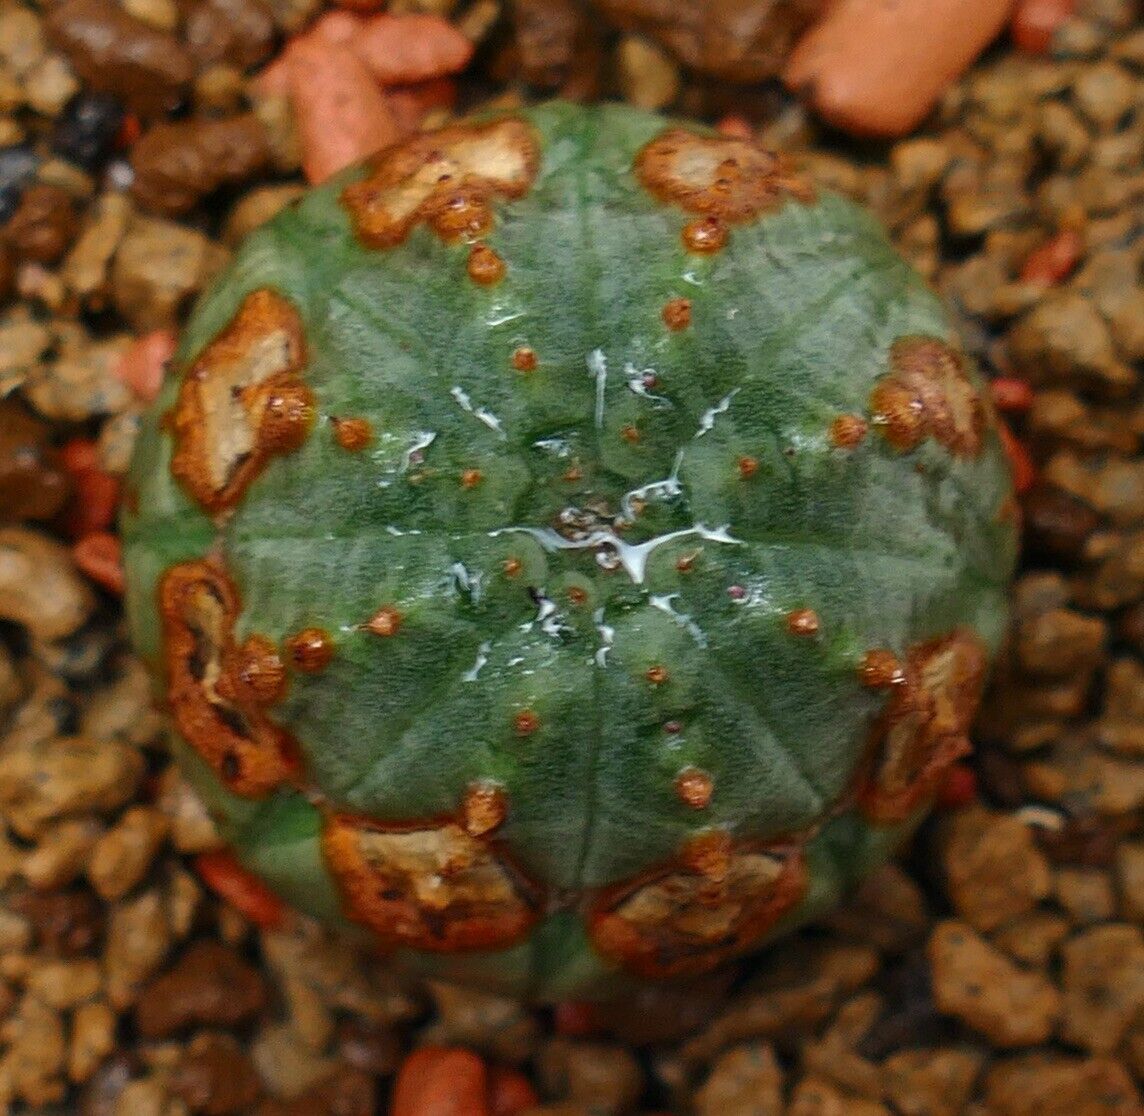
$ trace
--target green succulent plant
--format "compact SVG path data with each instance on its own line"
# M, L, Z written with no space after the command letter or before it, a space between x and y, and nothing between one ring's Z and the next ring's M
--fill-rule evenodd
M134 459L124 530L130 621L176 723L178 756L244 863L298 908L358 930L422 971L542 998L613 993L633 979L694 975L750 950L818 913L883 860L925 812L948 765L965 751L989 656L1001 638L1016 538L1011 481L988 401L936 298L892 249L875 219L751 144L624 107L555 104L414 136L339 176L253 234L195 311Z

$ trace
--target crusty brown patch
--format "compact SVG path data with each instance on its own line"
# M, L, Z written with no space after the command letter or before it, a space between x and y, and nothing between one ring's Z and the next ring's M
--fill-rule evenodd
M798 905L806 892L807 876L802 846L795 844L770 846L728 842L695 843L695 849L685 848L676 861L601 892L592 906L588 919L591 941L600 952L643 978L653 979L704 973L756 946L781 917Z
M340 197L361 240L370 247L387 248L402 243L417 224L426 223L444 240L469 239L483 235L492 225L492 204L497 197L513 199L524 196L534 181L539 165L539 143L531 127L520 119L508 118L481 125L456 125L415 137L381 151L373 160L366 178L345 188Z
M883 713L875 725L872 741L871 769L858 795L863 814L876 823L891 824L905 820L934 792L950 764L970 751L969 731L982 694L987 662L984 647L972 633L960 628L949 635L911 648L905 664L903 682L895 686Z
M542 912L535 890L491 841L469 835L459 823L445 820L389 825L350 815L334 815L325 820L322 839L323 854L340 889L347 917L372 929L386 945L442 952L506 948L525 937Z
M487 782L476 782L467 787L462 798L461 815L462 824L466 832L473 837L481 837L490 834L499 828L507 818L508 810L507 795L502 786Z
M813 185L795 173L786 158L743 139L702 136L682 128L672 128L646 144L635 157L634 170L641 184L658 199L678 206L686 211L732 223L749 221L764 213L778 208L789 198L811 203L815 196Z
M975 457L981 453L986 422L985 404L966 372L964 357L956 350L938 338L922 336L901 337L892 344L890 355L890 372L879 381L870 396L873 425L893 447L903 451L913 450L927 437L932 437L958 457Z
M296 750L289 735L267 716L265 706L282 695L285 673L268 640L255 636L237 648L232 633L239 606L236 588L221 567L212 562L197 560L174 565L163 576L159 589L168 698L178 731L232 792L247 797L261 797L289 779L297 767Z
M868 423L859 416L848 414L842 414L835 418L831 425L829 435L832 446L842 449L852 449L859 445L865 439L868 429Z
M305 356L302 322L296 310L285 298L267 288L247 294L234 318L203 351L184 376L171 418L175 447L170 469L192 498L212 515L233 508L272 456L296 449L305 438L314 417L313 395L300 378Z

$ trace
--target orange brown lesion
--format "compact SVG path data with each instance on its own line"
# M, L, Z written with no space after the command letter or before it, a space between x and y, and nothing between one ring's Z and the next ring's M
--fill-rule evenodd
M661 315L663 321L669 330L676 332L686 329L691 324L692 316L692 303L690 299L683 297L675 297L667 301L662 308Z
M684 805L693 810L703 810L710 804L714 791L714 780L710 774L696 767L688 766L678 773L673 784L676 796Z
M939 338L910 335L894 341L890 353L890 372L879 381L871 395L872 423L893 447L902 451L914 450L926 437L932 438L960 457L976 457L982 452L986 422L986 408L981 396L968 376L963 355Z
M643 978L655 979L704 973L758 945L775 924L800 903L807 889L807 871L802 846L795 844L767 845L734 841L716 830L716 840L690 842L677 860L599 894L589 914L589 932L596 949Z
M296 310L285 298L266 288L247 294L234 318L203 351L184 376L170 420L175 446L170 469L192 498L212 515L232 509L272 456L296 450L306 437L314 416L314 396L300 378L305 359L302 322Z
M232 633L239 606L237 591L226 573L214 562L196 560L173 566L163 575L159 590L168 699L179 733L235 795L260 798L288 780L297 769L296 749L290 736L267 716L265 707L282 696L285 688L285 670L270 641L255 635L237 647Z
M333 418L332 422L334 437L337 444L343 449L349 452L359 452L367 447L373 439L373 431L372 426L366 418Z
M418 822L390 825L355 816L340 814L326 818L322 838L323 854L340 889L347 917L371 929L388 946L444 952L506 948L525 937L542 913L540 895L496 845L483 837L472 837L461 824L451 821Z
M643 147L636 157L634 167L638 179L647 190L662 201L674 204L689 212L729 223L741 223L778 208L790 197L807 204L815 200L815 191L809 181L795 173L788 160L745 139L702 136L681 128L671 128Z
M831 445L840 449L852 449L858 446L865 438L868 431L868 423L860 417L852 414L843 414L836 417L831 425L829 434Z
M417 224L427 224L445 241L477 238L487 232L493 221L492 205L496 198L513 199L525 196L535 179L539 165L539 145L533 130L522 119L508 118L481 125L456 125L418 136L383 150L374 158L366 178L345 188L340 197L361 240L370 247L387 248L402 243Z
M905 821L921 804L935 793L944 773L953 762L970 751L969 730L981 699L986 669L986 652L979 639L962 628L949 635L912 648L907 656L901 684L895 687L873 733L872 766L858 794L862 812L874 823L889 824Z

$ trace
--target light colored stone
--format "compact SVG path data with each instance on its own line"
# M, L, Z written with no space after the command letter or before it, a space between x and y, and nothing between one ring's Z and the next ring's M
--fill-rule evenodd
M883 1079L887 1096L900 1116L959 1116L969 1098L985 1058L979 1051L960 1048L945 1047L936 1049L904 1050L889 1057L883 1065Z
M21 835L35 838L51 821L75 815L113 810L131 798L144 772L144 758L135 748L109 741L97 743L80 736L53 739L39 746L8 750L0 756L0 802L9 824Z
M94 1001L79 1005L73 1016L68 1056L68 1078L75 1083L82 1083L90 1078L114 1048L117 1017L114 1011L103 1001Z
M625 35L617 46L616 58L620 88L626 101L640 108L654 111L664 109L678 98L680 87L680 75L678 65L661 47L640 35Z
M783 1076L770 1044L758 1042L734 1047L722 1054L712 1067L707 1079L695 1094L695 1116L783 1116Z
M134 1003L144 982L155 972L166 955L171 943L171 936L161 897L157 891L149 890L131 899L123 901L113 907L109 918L104 956L106 971L107 998L112 1006L121 1010Z
M932 967L934 998L940 1011L954 1016L985 1035L998 1047L1014 1047L1042 1042L1049 1036L1060 1013L1060 994L1042 974L1023 971L964 923L946 921L938 924L930 939L928 953Z
M1097 1054L1107 1054L1115 1050L1128 1027L1144 1006L1144 937L1138 927L1121 923L1093 927L1070 940L1063 948L1063 1010L1060 1033L1064 1040Z
M1032 910L1051 889L1051 877L1047 861L1037 848L1027 825L1017 817L988 810L983 807L972 807L952 815L941 831L941 854L950 898L957 912L979 931L990 931Z
M74 960L41 960L30 970L25 989L50 1007L60 1010L72 1009L95 997L101 989L102 974L99 962L92 958L82 958Z
M87 871L88 877L97 893L106 900L119 899L143 879L155 855L165 839L169 826L168 818L154 807L140 805L129 808L114 826L99 839L93 848Z

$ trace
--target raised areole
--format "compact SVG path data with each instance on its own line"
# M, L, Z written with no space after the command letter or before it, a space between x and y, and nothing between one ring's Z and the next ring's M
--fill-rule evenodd
M124 526L131 624L175 722L180 760L246 864L297 907L366 934L404 963L441 976L542 998L615 994L631 979L698 975L821 912L890 853L925 811L950 763L965 753L989 658L1001 637L1016 541L1015 502L989 403L936 298L894 252L874 219L754 145L620 106L549 105L419 134L340 176L252 235L195 312L135 460Z

